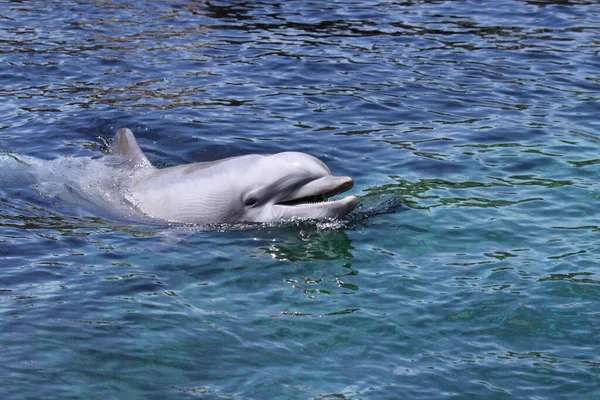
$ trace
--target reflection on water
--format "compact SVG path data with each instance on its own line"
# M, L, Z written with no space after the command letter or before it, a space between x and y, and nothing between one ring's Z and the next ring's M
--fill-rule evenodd
M367 194L379 200L385 196L403 199L403 203L408 207L427 210L433 207L449 206L464 207L498 207L509 206L530 201L543 201L543 197L532 197L520 199L515 199L515 192L506 189L522 186L529 186L547 188L554 188L569 185L576 186L574 182L539 178L531 175L523 175L521 176L511 176L503 179L497 178L489 182L456 182L439 179L422 179L416 182L410 182L399 177L393 177L396 183L366 189ZM492 198L498 196L509 196L511 200ZM462 193L462 197L452 197L454 193ZM527 193L524 189L519 193Z
M345 232L341 231L323 231L310 234L305 233L301 233L301 241L295 245L287 243L274 244L268 248L263 249L266 253L279 260L288 260L293 262L300 261L335 260L352 258L352 248L350 240Z

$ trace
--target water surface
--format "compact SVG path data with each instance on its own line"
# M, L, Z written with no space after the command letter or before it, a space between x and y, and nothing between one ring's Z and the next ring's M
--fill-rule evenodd
M0 1L0 256L3 262L0 277L0 398L189 399L340 399L545 398L594 399L600 397L600 279L598 275L600 215L600 106L600 8L597 1L329 1L221 1L65 2L59 1ZM244 154L302 150L324 160L335 174L354 176L361 207L341 223L304 223L265 227L189 228L135 223L76 196L64 183L74 176L81 186L96 189L97 176L83 168L49 169L54 175L44 182L31 181L26 167L15 160L31 157L60 165L78 166L101 157L106 141L123 125L133 130L152 163L162 167Z

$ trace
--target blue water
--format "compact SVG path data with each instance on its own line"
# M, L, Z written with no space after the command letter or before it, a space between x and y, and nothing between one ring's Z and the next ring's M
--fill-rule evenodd
M600 119L600 7L597 1L269 1L32 1L0 1L0 159L5 160L0 173L0 399L504 399L600 399ZM323 159L335 174L352 176L362 205L341 223L217 228L162 226L132 222L73 195L63 184L65 176L76 177L83 188L95 180L75 168L54 171L45 182L29 182L26 167L14 159L97 160L117 128L132 128L152 163L162 167L244 154L300 150Z

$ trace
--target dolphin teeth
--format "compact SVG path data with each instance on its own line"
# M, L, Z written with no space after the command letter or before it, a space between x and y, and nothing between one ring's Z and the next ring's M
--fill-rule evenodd
M349 181L342 184L328 191L290 200L281 201L276 204L286 206L292 206L306 204L310 204L325 203L329 202L329 198L336 195L344 192L350 189L353 185L353 181Z
M325 196L319 195L315 195L317 196L311 196L292 200L279 202L278 204L281 205L290 206L304 204L314 204L318 203L327 202L327 198Z
M323 194L318 194L292 200L284 201L277 203L280 205L291 206L303 204L315 204L319 203L328 202L328 193L321 193Z

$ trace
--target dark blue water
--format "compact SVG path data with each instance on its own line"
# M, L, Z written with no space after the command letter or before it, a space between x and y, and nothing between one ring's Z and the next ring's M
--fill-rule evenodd
M393 399L600 398L600 122L600 4L596 1L255 1L0 1L0 182L0 397L4 399ZM193 229L132 223L75 197L63 185L65 175L91 186L93 172L53 169L46 182L29 182L26 166L13 159L72 160L101 157L107 140L123 125L132 129L152 162L162 167L244 154L299 150L320 157L336 174L353 176L362 205L342 223L211 229Z

